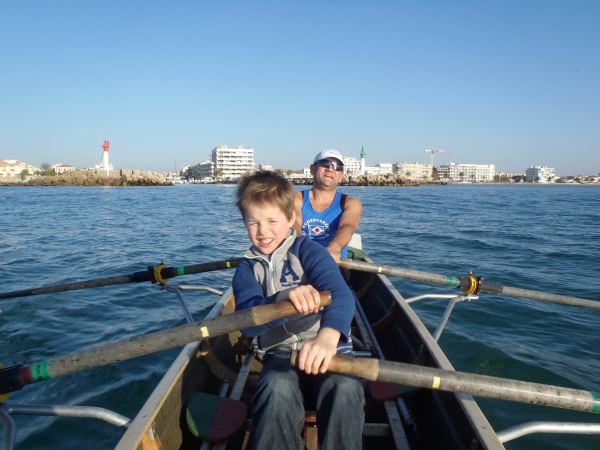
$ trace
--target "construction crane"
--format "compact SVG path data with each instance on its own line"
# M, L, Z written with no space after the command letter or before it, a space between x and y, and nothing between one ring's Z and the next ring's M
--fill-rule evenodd
M449 153L451 152L447 150L435 149L425 149L425 152L431 153L431 164L433 169L434 159L434 154L437 153Z
M431 178L433 181L435 177L434 158L434 154L437 153L447 153L451 152L447 150L435 149L425 149L425 152L431 153L431 165L432 167Z

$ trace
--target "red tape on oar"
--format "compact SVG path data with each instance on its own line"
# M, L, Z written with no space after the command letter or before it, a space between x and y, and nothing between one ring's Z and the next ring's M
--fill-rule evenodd
M203 440L210 442L219 442L228 438L243 426L247 413L247 407L245 403L241 401L206 393L195 393L191 398L188 404L186 412L186 420L191 433Z

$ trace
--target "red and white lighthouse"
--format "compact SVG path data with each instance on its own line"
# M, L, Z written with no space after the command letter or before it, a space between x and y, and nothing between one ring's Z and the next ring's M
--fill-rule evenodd
M105 140L104 142L103 140L103 151L102 155L101 164L94 167L98 170L105 170L107 173L107 175L110 174L110 170L113 170L113 166L109 163L108 152L109 146L109 142Z

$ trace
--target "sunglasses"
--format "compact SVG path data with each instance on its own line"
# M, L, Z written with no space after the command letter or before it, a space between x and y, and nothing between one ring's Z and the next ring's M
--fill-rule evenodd
M322 160L315 163L318 165L327 168L331 167L336 171L342 171L345 169L344 168L343 164L338 164L332 161L328 160Z

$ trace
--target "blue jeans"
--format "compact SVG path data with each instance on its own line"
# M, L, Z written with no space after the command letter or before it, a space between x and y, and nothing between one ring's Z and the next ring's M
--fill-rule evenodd
M272 356L264 363L257 391L253 398L253 427L252 450L304 450L302 436L305 413L301 388L311 376L290 365L289 354ZM316 411L319 441L322 450L342 449L347 450L361 450L365 400L362 386L357 378L343 375L326 373L314 377L313 399L316 405Z

